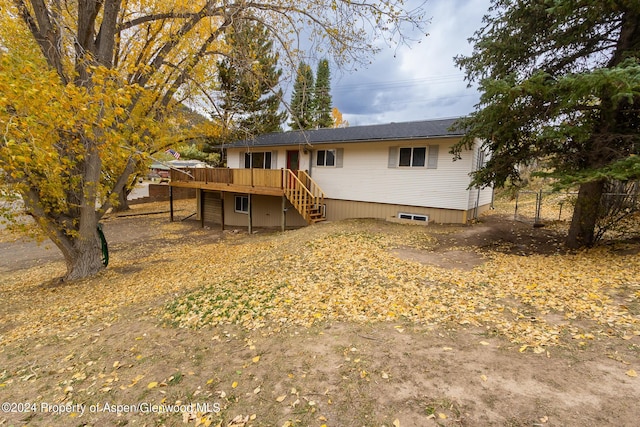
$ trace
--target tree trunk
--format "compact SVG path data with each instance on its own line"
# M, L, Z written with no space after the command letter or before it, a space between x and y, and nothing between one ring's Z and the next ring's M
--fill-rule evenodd
M595 228L598 217L601 199L604 189L604 180L586 183L580 185L579 191L569 231L566 242L566 246L572 249L592 246L595 242Z
M67 271L63 281L71 281L90 277L96 274L105 267L102 262L102 250L99 238L96 231L92 236L85 238L80 237L73 242L73 248L70 252L67 245L64 250L61 248L65 258Z
M113 206L113 211L118 212L122 212L130 210L130 207L128 201L128 193L126 189L118 193L118 200L117 204Z

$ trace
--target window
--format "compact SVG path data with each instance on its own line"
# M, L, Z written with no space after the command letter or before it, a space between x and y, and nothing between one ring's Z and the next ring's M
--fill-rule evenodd
M425 167L426 147L411 147L409 148L400 148L399 166L404 167Z
M477 152L477 170L478 170L484 167L486 163L486 159L485 157L486 155L482 148L479 148Z
M248 213L249 211L249 200L248 196L236 195L235 198L235 212L242 213Z
M397 216L397 217L401 219L405 219L417 221L428 222L429 218L428 215L417 214L405 213L399 212Z
M271 169L272 159L271 160L272 154L271 152L253 152L249 153L244 153L244 167L246 168Z
M390 147L389 150L388 167L391 168L403 167L418 168L437 169L438 157L438 152L439 146L434 145L423 147Z
M323 166L334 167L336 164L335 160L336 160L336 149L332 149L328 150L317 150L317 157L316 166Z

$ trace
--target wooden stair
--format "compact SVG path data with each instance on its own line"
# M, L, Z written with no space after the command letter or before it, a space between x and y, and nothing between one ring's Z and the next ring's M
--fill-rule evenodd
M326 215L324 203L325 194L313 179L304 171L293 171L285 168L284 181L284 191L285 195L297 211L301 214L308 224L312 224L326 220Z

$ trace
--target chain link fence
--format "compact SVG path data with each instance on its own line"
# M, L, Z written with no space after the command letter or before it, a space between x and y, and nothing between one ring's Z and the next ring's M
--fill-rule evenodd
M570 222L572 218L575 204L578 194L577 192L570 192L562 193L541 190L537 191L520 191L516 194L515 201L514 220L529 223L535 226L542 226L549 223L560 222ZM614 227L617 223L625 220L640 211L640 184L632 182L626 192L608 192L603 194L601 203L602 215L598 222L598 228L604 232Z
M577 192L563 193L558 193L540 190L541 191L519 191L516 195L515 204L514 219L518 221L529 223L535 225L558 221L570 221L572 217L576 198L578 193Z

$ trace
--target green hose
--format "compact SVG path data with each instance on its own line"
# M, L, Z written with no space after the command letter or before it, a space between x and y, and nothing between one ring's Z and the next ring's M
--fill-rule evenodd
M105 267L109 266L108 265L109 259L109 255L107 242L102 229L102 224L98 224L97 231L100 239L102 252L102 262Z

